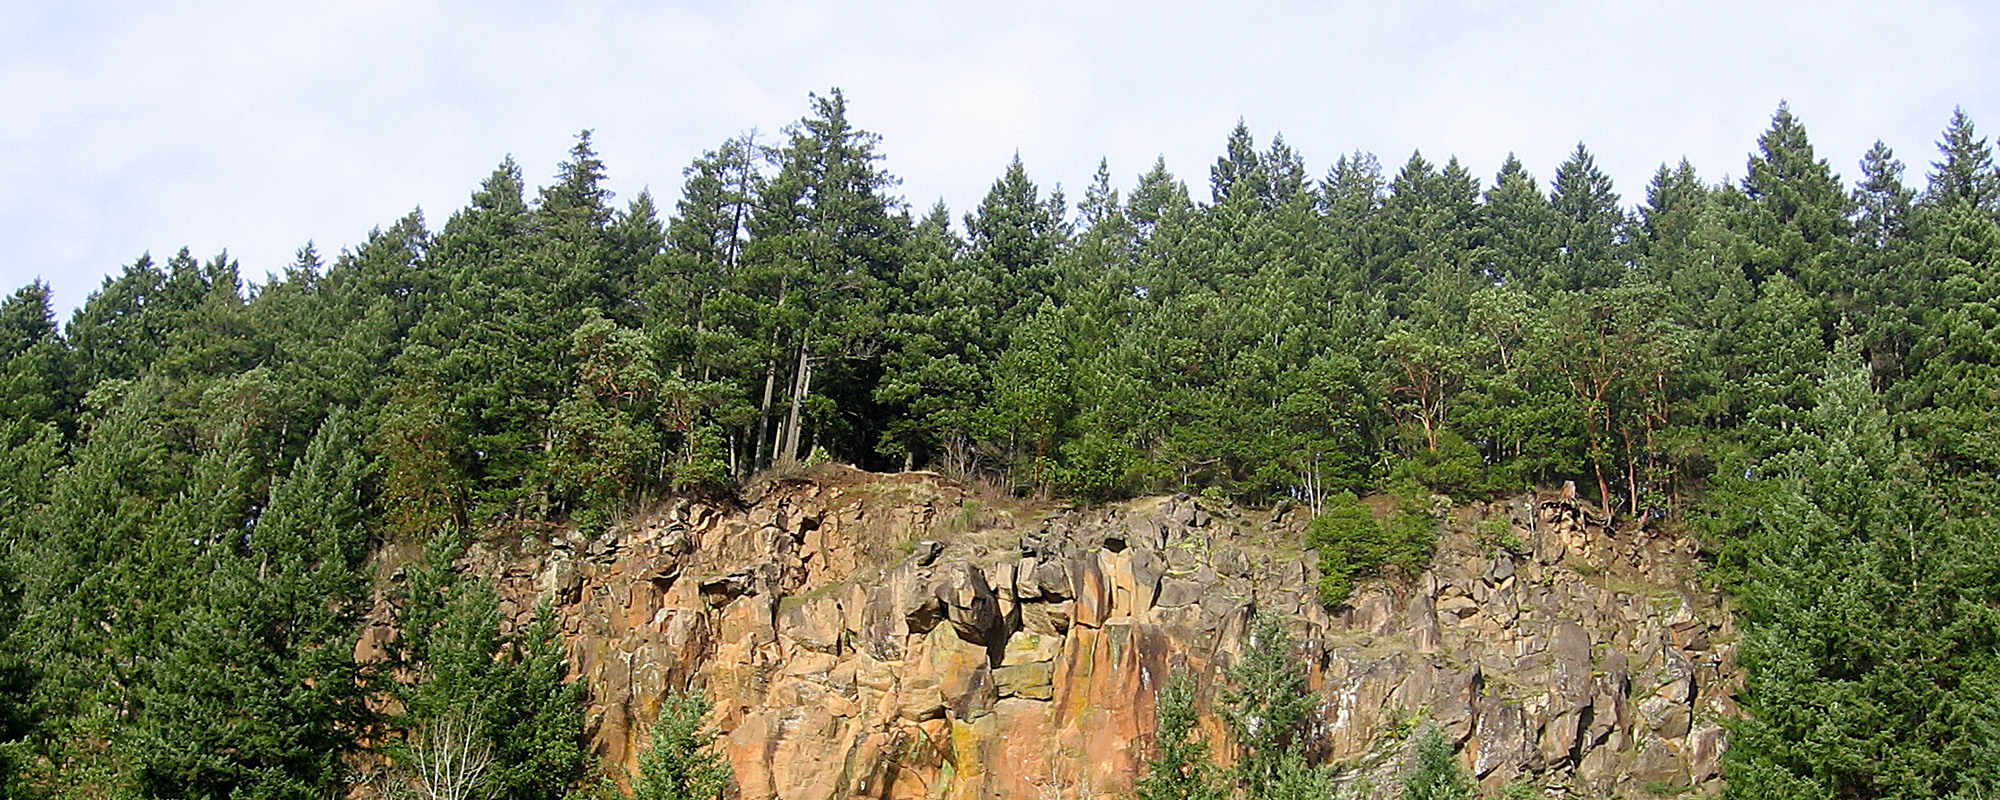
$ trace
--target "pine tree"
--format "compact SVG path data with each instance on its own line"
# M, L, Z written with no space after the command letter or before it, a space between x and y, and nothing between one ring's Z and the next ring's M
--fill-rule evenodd
M993 409L1001 430L1012 440L1008 448L1013 461L1031 485L1043 485L1074 412L1069 341L1063 336L1065 315L1049 302L1016 330L995 367Z
M615 214L610 203L613 194L603 186L606 170L591 143L591 130L580 132L567 160L558 167L557 181L541 191L534 217L538 235L530 255L554 281L555 305L564 326L580 323L577 312L590 307L629 320L624 299L636 291L638 264L623 253L611 227Z
M1321 181L1320 206L1331 238L1349 274L1340 288L1362 293L1372 288L1364 280L1380 271L1378 260L1383 257L1384 247L1381 215L1387 186L1380 163L1374 155L1358 151L1340 157Z
M1091 292L1116 291L1129 296L1133 270L1137 267L1139 232L1111 179L1108 161L1101 160L1098 169L1077 208L1076 237L1063 262L1063 282L1058 294L1066 298L1083 296Z
M399 612L399 665L418 674L418 682L397 689L406 713L393 723L412 737L441 725L460 725L491 760L483 770L481 792L505 800L554 800L562 797L581 780L588 759L583 744L583 684L567 681L566 650L549 608L538 608L533 623L508 635L502 632L496 592L489 581L457 574L452 566L467 545L462 534L440 535L427 544L423 562L410 572ZM421 761L424 754L405 751L399 757L406 767Z
M1055 290L1058 273L1057 259L1069 243L1063 198L1059 190L1044 201L1037 186L1030 180L1017 154L973 214L967 215L964 222L968 240L967 256L974 268L983 271L994 288L999 317L990 334L1000 341Z
M1902 378L1924 313L1936 303L1932 296L1936 283L1921 274L1922 260L1915 255L1912 222L1914 193L1902 183L1904 166L1886 145L1878 140L1861 161L1862 178L1853 193L1857 211L1854 235L1859 278L1851 307L1841 309L1843 316L1862 328L1876 372L1886 378Z
M1929 457L1954 474L1970 478L2000 474L2000 449L1987 432L1994 430L2000 394L2000 282L1995 271L2000 265L2000 222L1963 202L1924 211L1919 236L1920 270L1938 277L1944 292L1937 305L1924 314L1923 329L1911 351L1914 375L1897 387L1899 406L1908 409L1913 432L1926 443Z
M1274 134L1270 145L1260 159L1265 176L1265 191L1262 198L1264 206L1268 209L1280 208L1294 201L1308 196L1308 175L1303 157L1286 143L1282 133Z
M77 384L82 391L106 379L130 379L138 377L165 349L167 333L176 326L179 316L192 308L207 289L204 285L189 291L188 282L200 283L199 269L183 250L163 269L155 264L149 255L140 257L115 278L107 277L100 288L90 295L68 324L66 333L77 353Z
M1207 741L1199 734L1194 679L1183 669L1176 669L1159 691L1155 703L1157 726L1154 738L1155 751L1148 763L1147 774L1137 782L1136 793L1139 800L1223 800L1228 793L1211 758Z
M1474 788L1470 777L1455 755L1451 744L1445 740L1442 732L1436 725L1425 725L1417 736L1414 749L1414 768L1404 781L1401 796L1402 800L1470 800L1474 795Z
M425 258L446 278L443 300L413 329L397 370L399 376L426 383L452 406L444 416L462 425L464 452L448 462L463 465L468 507L476 521L534 518L545 510L547 419L566 386L567 333L580 321L580 307L562 306L559 288L569 268L556 256L566 248L550 233L537 229L537 219L524 200L520 167L509 157L474 192L470 206L455 213L435 239Z
M754 326L765 345L765 385L778 391L764 391L756 434L758 463L797 462L805 457L809 438L848 458L867 463L878 438L870 408L883 317L889 302L882 287L896 283L902 246L911 224L890 192L898 181L878 167L878 135L854 127L847 119L845 96L837 89L825 97L812 97L813 112L787 129L789 141L779 153L780 171L763 187L750 221L752 237L745 259L759 323ZM816 394L829 403L807 403ZM808 405L833 413L809 413Z
M1991 148L1985 138L1978 137L1972 121L1962 108L1956 108L1938 147L1943 160L1934 162L1925 201L1933 206L1961 202L1989 214L2000 214L2000 169L1996 169Z
M240 548L226 540L211 544L201 558L206 577L202 589L168 636L137 733L140 785L149 793L168 796L318 797L341 787L367 715L353 648L366 595L360 483L364 468L345 413L336 413L315 437L305 456L271 491L270 501Z
M878 449L885 455L902 457L906 469L939 460L949 452L968 459L973 437L990 435L980 413L990 407L991 371L1006 341L998 319L1002 304L990 271L973 266L962 254L966 245L951 231L949 211L940 202L919 222L909 239L895 308L888 318L892 346L883 353L883 374L875 389L875 401L899 412L885 426Z
M615 290L604 313L624 325L635 327L643 325L648 309L643 299L649 280L657 272L657 264L667 252L667 228L660 220L658 208L649 190L642 190L612 221L604 232L609 245L607 268L612 277Z
M10 422L0 425L0 445L17 445L33 426L53 425L61 432L74 427L76 404L81 399L72 384L72 355L55 322L48 285L35 281L0 302L0 418Z
M1480 205L1480 237L1487 278L1525 291L1541 287L1558 254L1558 219L1554 210L1522 163L1510 153Z
M1268 192L1268 176L1264 171L1251 134L1243 120L1239 119L1227 140L1225 153L1211 169L1211 187L1213 204L1220 205L1234 197L1256 203Z
M1799 282L1809 295L1836 300L1852 296L1857 277L1853 274L1847 250L1850 239L1852 202L1825 160L1816 158L1805 128L1782 102L1772 118L1771 127L1758 138L1759 151L1751 156L1742 188L1748 202L1746 224L1753 247L1751 267L1757 281L1781 273ZM1830 327L1832 319L1821 318L1821 327Z
M1940 797L1970 795L1997 784L1990 733L1996 713L1986 692L2000 681L1985 604L1996 598L1991 579L2000 563L1990 553L1991 517L1959 518L1939 506L1949 495L1903 453L1855 338L1845 337L1827 360L1806 434L1795 449L1775 459L1760 513L1750 519L1746 535L1752 543L1747 576L1736 590L1745 637L1741 656L1748 675L1742 698L1748 714L1733 725L1729 765L1731 795L1746 797L1811 796Z
M661 700L659 716L651 730L648 749L639 756L637 773L633 780L633 800L722 800L734 787L733 769L717 749L719 734L706 724L712 705L700 692L671 692Z
M1162 224L1192 209L1186 185L1174 177L1167 168L1163 157L1159 157L1148 171L1142 175L1130 198L1127 213L1138 228L1141 239L1150 239L1159 229Z
M1242 661L1230 670L1231 687L1224 692L1222 715L1243 754L1235 769L1237 780L1251 798L1262 798L1277 777L1280 763L1302 725L1312 713L1317 698L1307 689L1306 676L1298 667L1296 643L1280 617L1260 614L1253 622Z
M1326 800L1335 796L1335 787L1332 770L1325 766L1316 766L1311 764L1298 746L1294 746L1286 750L1279 760L1272 780L1264 792L1262 800Z
M1556 220L1556 256L1548 288L1571 291L1620 285L1626 270L1625 231L1627 222L1609 177L1598 169L1591 154L1580 142L1569 157L1558 167L1549 203Z
M1384 241L1383 260L1372 265L1380 271L1366 276L1364 285L1380 293L1392 316L1427 314L1438 320L1461 320L1471 293L1480 282L1473 256L1479 182L1453 158L1439 170L1419 153L1415 153L1391 182L1382 209Z

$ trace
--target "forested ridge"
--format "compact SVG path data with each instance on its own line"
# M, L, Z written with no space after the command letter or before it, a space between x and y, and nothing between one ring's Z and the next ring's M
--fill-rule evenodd
M414 212L332 256L307 245L282 273L248 285L229 256L137 258L59 327L46 285L23 286L0 305L0 529L7 546L0 709L8 792L18 796L319 797L348 790L364 750L410 765L454 729L491 750L490 797L555 797L604 785L581 745L580 685L563 686L562 644L547 624L502 635L492 588L449 569L472 536L541 534L560 523L597 531L647 498L726 493L763 472L831 458L871 469L927 468L1012 491L1096 502L1167 490L1312 508L1375 490L1474 499L1572 480L1620 526L1687 525L1740 610L1748 685L1727 758L1736 797L1971 797L2000 788L2000 333L2000 169L1964 113L1951 117L1918 188L1886 145L1865 152L1851 183L1815 152L1799 119L1780 105L1737 181L1711 182L1685 162L1662 166L1635 202L1621 195L1580 144L1546 182L1510 157L1489 180L1457 161L1415 154L1394 170L1357 151L1317 173L1279 136L1262 145L1239 123L1198 191L1158 162L1126 189L1103 166L1076 198L1038 186L1017 157L969 213L906 206L877 146L834 90L771 142L739 136L694 160L670 209L645 192L615 205L587 131L540 190L507 158L440 227ZM367 554L386 542L420 543L426 556L396 583L405 635L390 663L355 663L354 644L372 592Z

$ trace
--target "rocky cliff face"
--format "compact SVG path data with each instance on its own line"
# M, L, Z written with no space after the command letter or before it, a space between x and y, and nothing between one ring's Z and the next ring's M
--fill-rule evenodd
M1320 702L1311 731L1312 753L1389 794L1403 765L1403 739L1421 717L1441 725L1486 789L1525 775L1569 796L1638 795L1719 788L1720 720L1732 714L1734 626L1715 596L1694 589L1688 543L1647 534L1615 535L1588 521L1573 502L1529 498L1445 512L1439 554L1428 572L1362 588L1347 607L1330 612L1315 601L1316 554L1300 550L1304 517L1220 508L1185 497L1147 499L1094 510L983 505L954 483L922 472L883 476L827 467L804 479L769 482L730 506L680 502L587 543L573 534L516 548L475 547L466 566L500 578L506 611L525 622L537 600L553 601L570 641L575 672L590 686L593 746L612 762L631 764L665 691L696 685L710 693L745 798L1092 798L1128 795L1151 752L1155 690L1174 668L1190 669L1211 699L1242 652L1253 612L1289 617Z

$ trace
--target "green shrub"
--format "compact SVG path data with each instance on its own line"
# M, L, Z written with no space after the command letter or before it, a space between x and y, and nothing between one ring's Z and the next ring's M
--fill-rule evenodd
M1502 790L1500 794L1500 800L1536 800L1542 796L1541 788L1532 777L1524 775L1508 783Z
M1403 783L1402 800L1470 800L1473 795L1473 785L1470 777L1455 755L1452 746L1435 725L1427 725L1419 735L1416 745L1414 769Z
M1485 494L1489 488L1483 460L1477 449L1457 434L1449 431L1439 431L1436 450L1414 443L1408 447L1409 454L1393 466L1388 477L1390 484L1413 483L1431 492L1462 498Z
M1058 491L1066 495L1093 502L1098 502L1115 497L1128 490L1137 460L1136 454L1128 444L1115 437L1100 431L1091 431L1060 445L1060 457L1048 474Z
M1492 517L1485 520L1480 527L1480 542L1489 547L1505 551L1513 556L1523 556L1529 554L1531 550L1518 536L1510 520L1504 517Z
M1308 530L1307 545L1319 551L1321 576L1319 590L1321 601L1329 607L1341 605L1350 598L1356 582L1381 575L1391 570L1416 571L1428 563L1435 540L1435 521L1428 515L1400 508L1387 522L1378 523L1368 509L1351 493L1341 493L1328 499L1321 514L1313 520Z

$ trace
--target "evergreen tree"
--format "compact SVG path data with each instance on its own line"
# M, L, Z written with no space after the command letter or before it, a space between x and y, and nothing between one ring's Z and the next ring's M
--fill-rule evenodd
M1227 140L1225 153L1211 169L1211 186L1213 201L1217 206L1234 197L1258 199L1267 191L1267 177L1263 170L1252 136L1244 122L1240 118Z
M1282 133L1274 134L1270 145L1260 159L1262 168L1265 173L1265 189L1261 204L1268 209L1280 208L1299 198L1307 196L1309 178L1303 157L1290 147L1285 141Z
M1384 257L1374 274L1366 276L1364 285L1379 293L1392 316L1404 317L1421 314L1446 322L1462 318L1467 301L1481 280L1475 270L1472 248L1476 227L1476 213L1479 183L1453 158L1440 171L1419 153L1415 153L1389 184L1389 193L1383 204Z
M1842 309L1843 315L1861 328L1876 372L1886 378L1902 378L1924 313L1934 302L1931 297L1935 283L1919 273L1920 258L1914 252L1912 220L1914 193L1902 183L1904 166L1887 146L1878 140L1861 161L1862 178L1853 193L1857 212L1854 234L1859 279L1852 307Z
M1140 800L1222 800L1228 795L1209 753L1208 743L1199 733L1194 681L1187 671L1176 669L1159 691L1155 703L1157 727L1154 739L1155 752L1148 763L1147 774L1137 782L1136 793Z
M967 257L994 288L993 299L1000 313L991 334L1003 338L1055 290L1058 273L1057 258L1068 243L1064 200L1059 190L1044 201L1037 187L1029 179L1018 153L975 211L964 218L968 241Z
M1737 590L1745 633L1742 657L1748 676L1742 697L1748 715L1735 723L1729 758L1730 794L1742 797L1842 796L1913 797L1969 796L1997 784L1990 735L1996 715L1990 692L1997 684L1990 623L1996 560L1982 543L1991 536L1991 515L1969 518L1946 513L1930 477L1902 453L1854 338L1841 340L1825 367L1807 437L1777 461L1759 515L1749 518L1747 536L1752 542L1747 575Z
M1930 205L1943 205L1953 202L1961 202L1989 214L2000 214L2000 169L1996 169L1991 148L1985 138L1978 136L1971 120L1962 108L1956 108L1938 147L1943 160L1934 163L1925 200Z
M556 306L567 325L579 322L576 313L587 306L624 321L633 318L625 301L636 290L638 260L626 256L611 226L616 215L610 203L612 193L603 187L606 168L591 144L591 131L580 132L567 160L558 167L557 182L541 190L534 216L538 234L531 257L554 280Z
M166 796L320 797L339 790L367 716L353 647L367 595L362 563L365 543L359 487L363 465L345 414L333 416L289 475L272 487L270 502L243 542L216 541L201 558L206 584L168 637L138 732L139 786L148 794Z
M905 468L936 461L950 453L969 459L972 437L992 435L981 413L990 407L991 370L1006 342L999 321L999 289L989 271L973 267L962 254L966 245L951 231L949 211L940 202L916 227L908 241L896 306L888 319L892 346L883 353L883 375L875 390L875 401L899 412L885 425L879 450L885 455L902 457Z
M649 190L642 190L612 221L604 232L608 241L607 270L611 277L612 289L604 313L625 325L636 327L643 325L650 310L644 298L649 282L656 270L656 264L667 253L667 228L660 220L658 208Z
M1174 177L1167 168L1163 157L1159 157L1149 171L1143 174L1131 195L1128 210L1129 217L1137 227L1141 238L1148 239L1157 232L1162 223L1191 210L1192 204L1185 184Z
M1325 225L1332 243L1347 273L1337 286L1347 292L1364 293L1374 291L1370 279L1381 272L1380 260L1385 257L1386 247L1382 213L1387 185L1379 161L1374 155L1357 151L1338 159L1321 182L1320 203Z
M398 376L432 383L431 390L451 405L447 416L462 425L464 451L448 462L462 464L470 495L464 504L479 522L539 516L545 487L546 421L565 384L566 337L581 309L560 313L556 310L560 264L534 254L535 218L524 199L520 167L510 158L503 161L472 196L471 204L453 215L431 245L427 258L445 278L444 300L413 329L397 367ZM549 257L562 250L555 247L542 252Z
M0 302L0 420L0 446L15 446L40 425L53 425L59 432L73 429L78 396L72 384L71 353L55 323L48 285L35 281Z
M756 407L752 406L759 368L774 357L767 318L743 263L753 205L765 181L758 169L762 151L748 134L731 138L684 169L685 182L675 215L667 224L665 249L642 274L646 288L639 293L658 373L675 375L687 382L697 404L692 438L702 441L702 451L714 451L723 470L699 481L707 487L745 476L754 465Z
M1660 166L1634 215L1581 144L1544 187L1511 157L1485 190L1459 163L1415 156L1391 177L1365 152L1342 156L1316 185L1281 136L1262 149L1239 121L1209 173L1212 202L1197 205L1160 159L1122 196L1103 163L1074 211L1013 160L957 232L942 204L918 221L904 211L873 135L852 125L835 90L768 147L737 136L692 163L670 220L647 192L616 209L588 131L535 195L506 159L436 233L411 212L336 254L309 245L263 285L246 284L234 259L140 258L106 281L59 330L47 286L35 282L0 305L0 687L0 749L26 788L52 795L319 796L336 789L364 734L407 762L452 739L484 766L456 788L485 797L550 797L574 786L582 768L580 689L566 677L552 617L501 619L492 586L453 567L471 538L539 529L562 516L593 530L620 504L664 492L715 491L816 450L861 464L1013 474L1017 490L1100 502L1158 490L1216 491L1250 503L1290 496L1310 508L1330 602L1368 573L1420 565L1434 543L1428 516L1378 526L1351 496L1392 484L1465 495L1594 477L1600 502L1626 516L1676 513L1701 523L1709 566L1743 611L1746 719L1731 738L1728 790L1739 796L1975 796L1998 787L1992 510L2000 482L2000 170L1963 109L1953 114L1922 193L1911 192L1895 154L1878 142L1845 188L1781 105L1736 185L1707 185L1687 162ZM1245 754L1237 781L1256 798L1325 795L1297 740L1310 707L1260 632L1219 706ZM359 693L378 689L351 657L368 534L433 549L406 577L393 672L415 682L385 689L399 715L374 728ZM1187 698L1167 687L1152 797L1213 796ZM1431 752L1427 796L1466 793L1446 744Z
M581 780L588 760L583 744L583 684L567 682L566 650L548 607L539 608L532 623L511 633L503 633L495 591L488 581L457 574L452 566L466 546L462 535L440 535L426 546L424 562L411 572L399 614L401 664L418 674L418 682L398 689L405 712L395 725L414 736L442 725L460 725L475 747L489 753L490 763L483 771L482 793L507 800L552 800L563 797ZM405 751L401 756L406 764L425 754Z
M661 700L659 717L652 728L648 749L638 757L638 770L633 781L633 800L722 800L734 787L733 769L715 747L720 734L706 724L712 705L701 693L672 692Z
M1441 730L1436 725L1425 725L1416 738L1414 750L1414 768L1404 781L1401 796L1402 800L1469 800L1475 795L1472 780L1454 754L1452 745L1445 740Z
M1280 767L1300 728L1312 713L1317 698L1307 689L1305 673L1298 668L1296 643L1280 617L1260 614L1253 622L1243 660L1230 670L1231 687L1224 693L1222 715L1243 754L1235 769L1237 779L1250 798L1262 798L1278 778Z
M1487 279L1525 290L1539 288L1558 254L1559 236L1556 212L1521 162L1510 153L1479 209L1481 239Z
M31 798L39 795L38 788L25 779L39 722L34 703L35 684L39 677L37 668L22 656L27 644L19 638L20 604L19 584L10 566L0 563L0 798Z
M1811 407L1812 388L1826 351L1816 323L1816 305L1810 295L1796 282L1780 274L1764 282L1754 303L1745 310L1741 331L1742 349L1736 352L1744 430L1764 453L1778 452L1791 446L1784 440L1794 433Z
M1549 203L1556 220L1556 258L1547 283L1549 288L1573 291L1619 285L1626 270L1627 257L1624 250L1626 220L1609 177L1596 167L1593 157L1580 142L1569 157L1558 167Z
M1311 765L1297 745L1285 750L1278 763L1272 780L1264 792L1263 800L1326 800L1335 796L1335 785L1332 779L1333 773L1329 767Z
M1742 187L1747 204L1745 223L1752 245L1751 270L1758 281L1781 272L1799 283L1810 295L1832 299L1851 297L1856 282L1846 250L1850 239L1852 202L1825 160L1816 158L1805 129L1785 104L1781 103L1768 130L1758 138L1759 151L1751 156ZM1822 327L1830 327L1831 319L1821 319Z
M1111 179L1108 162L1101 160L1098 170L1078 207L1075 241L1063 260L1063 283L1057 294L1067 298L1080 297L1099 292L1114 292L1130 297L1133 272L1137 265L1139 232ZM1114 302L1107 295L1101 302Z
M813 96L813 113L787 129L789 142L778 154L780 169L760 194L750 221L752 238L745 256L767 346L764 385L783 392L763 391L757 431L758 463L797 462L806 456L808 438L831 445L828 450L865 463L878 438L871 406L883 317L888 302L882 287L895 282L910 221L899 212L900 201L889 194L898 181L878 168L877 135L853 127L846 117L846 97L837 90L825 97Z
M1908 419L1915 435L1925 442L1929 456L1954 475L1975 481L2000 483L1991 477L2000 472L2000 452L1988 432L1993 430L2000 389L2000 282L1995 270L2000 264L2000 226L1993 217L1961 202L1924 212L1919 247L1922 272L1940 277L1945 299L1926 313L1921 334L1911 351L1916 373L1896 388L1900 406L1911 410Z

